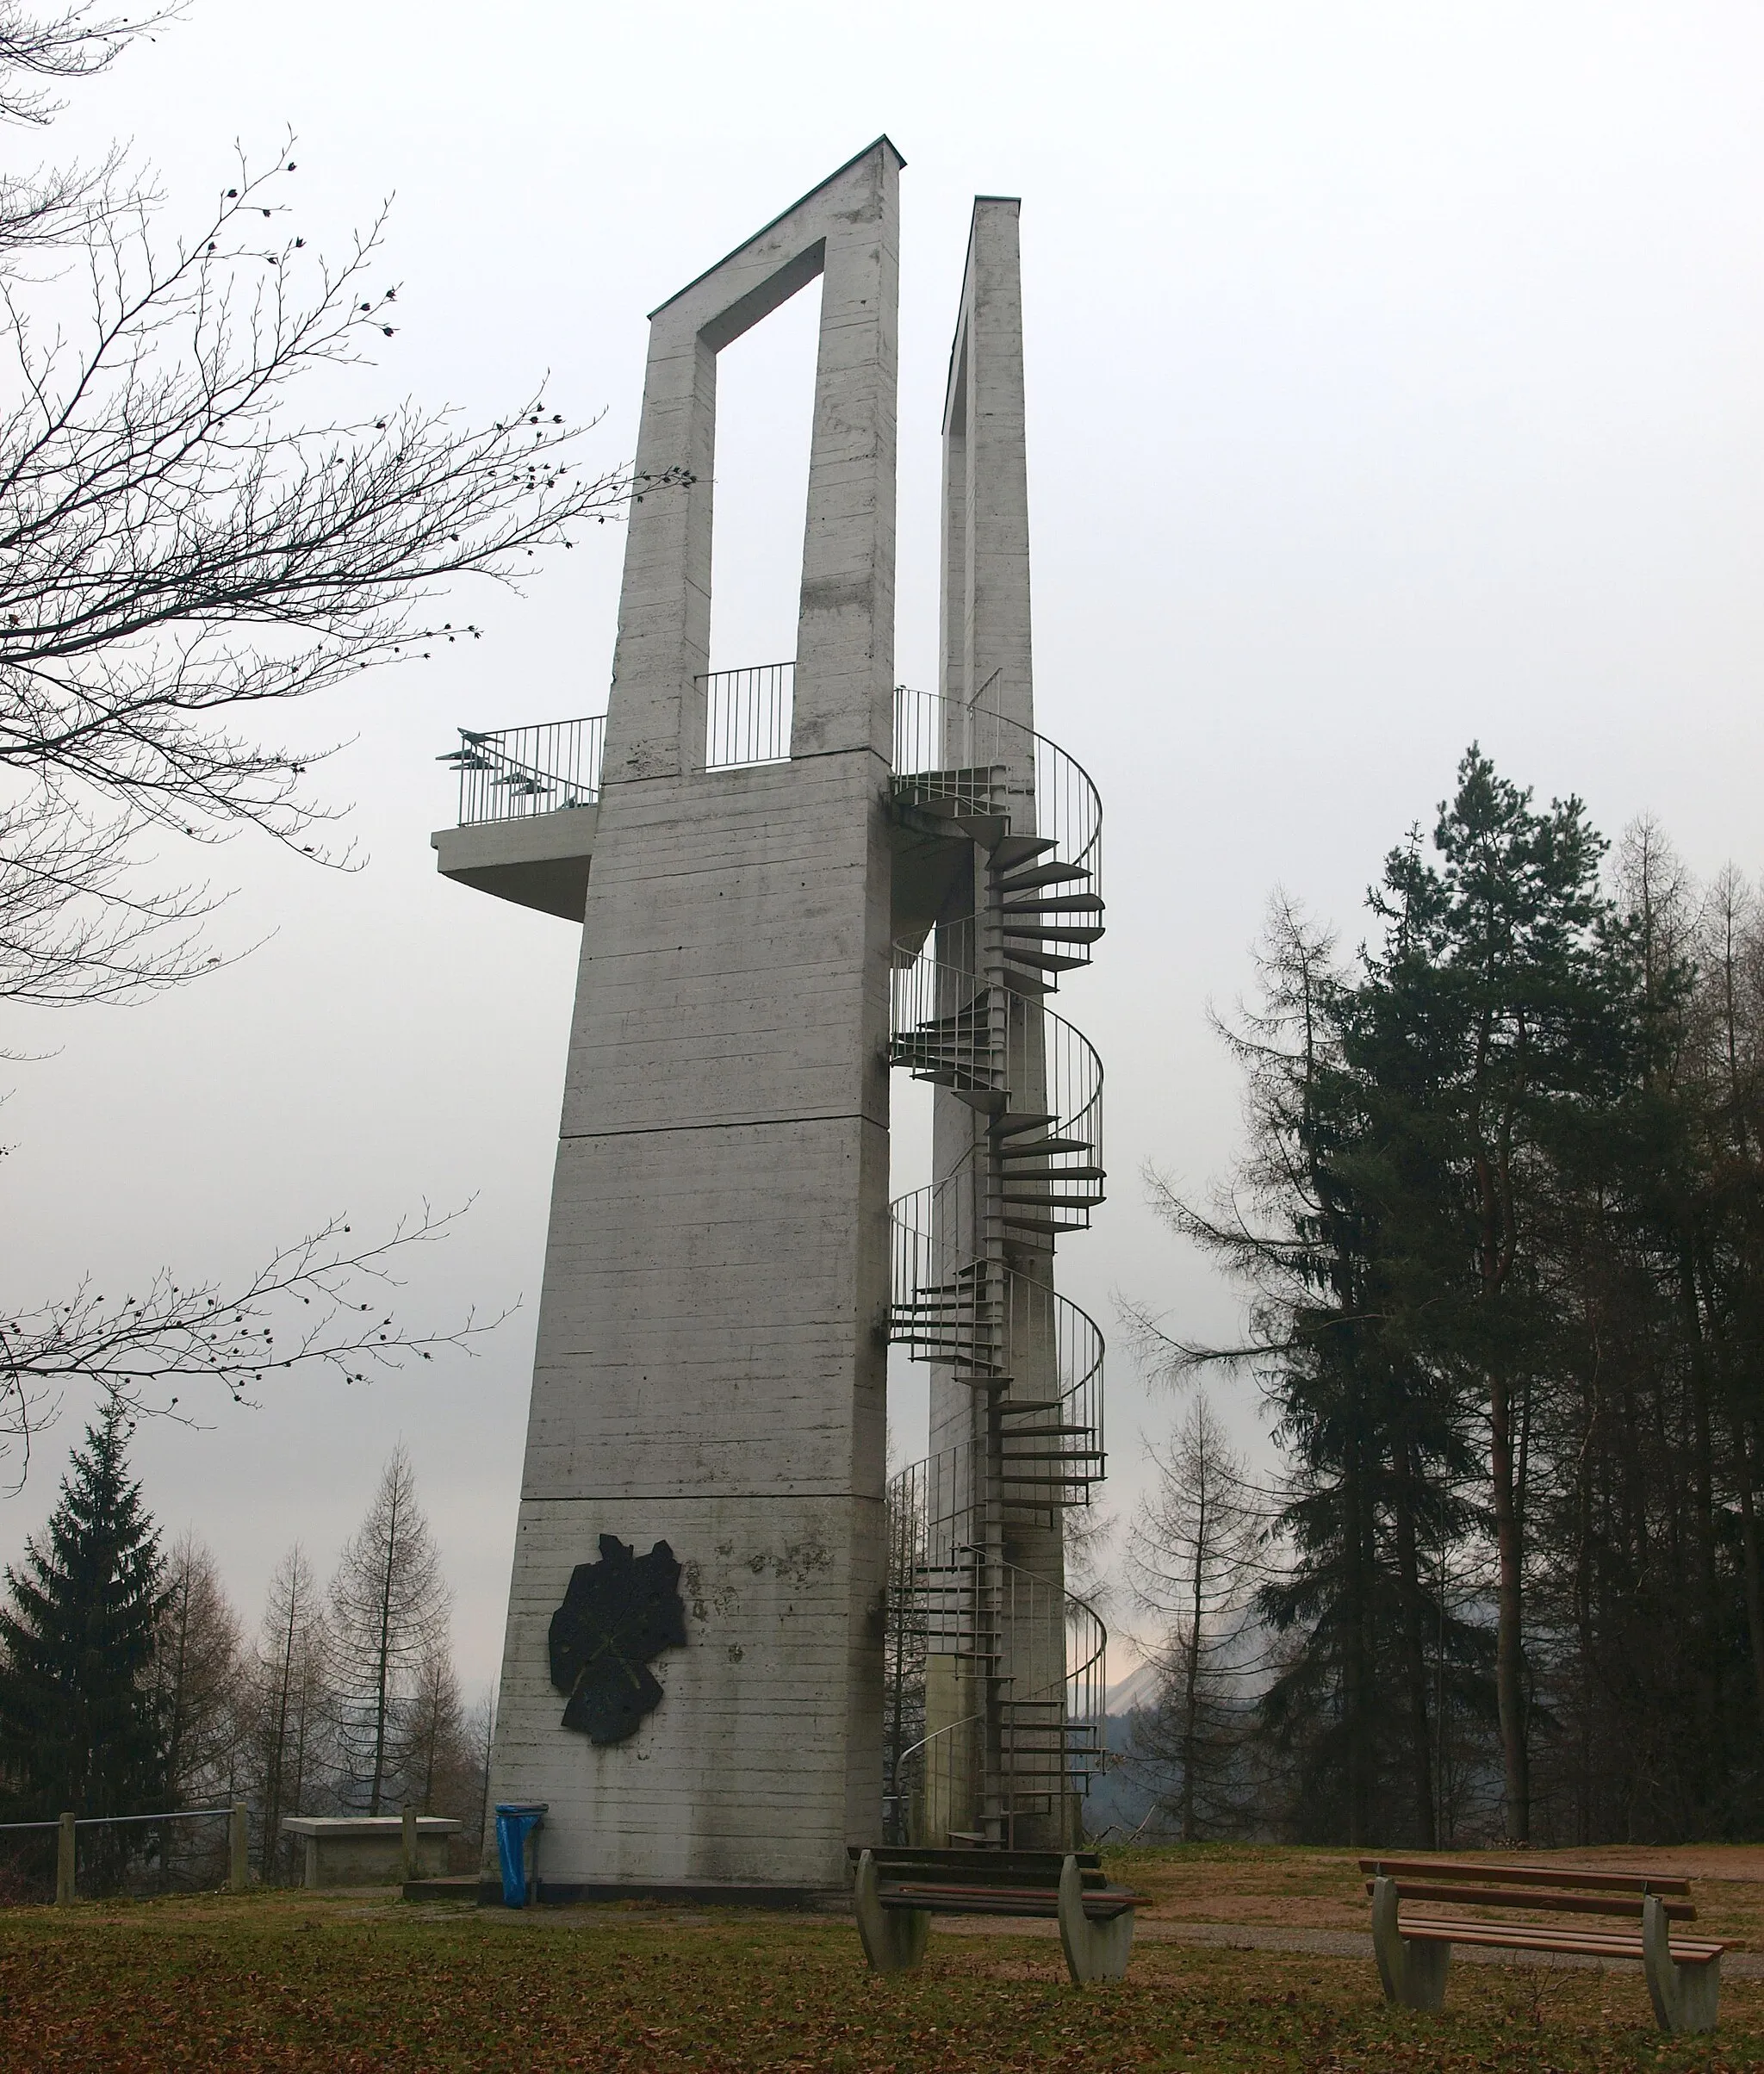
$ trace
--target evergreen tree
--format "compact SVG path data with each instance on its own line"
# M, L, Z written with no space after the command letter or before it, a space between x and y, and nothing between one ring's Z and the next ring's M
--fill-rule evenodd
M1496 1672L1507 1839L1530 1839L1530 1675L1525 1653L1528 1446L1541 1382L1575 1326L1550 1253L1555 1205L1585 1193L1612 1152L1642 1059L1642 1003L1631 938L1598 883L1605 845L1572 797L1541 812L1472 745L1459 767L1457 791L1439 810L1430 862L1415 840L1391 854L1372 907L1387 928L1383 947L1369 956L1345 1020L1344 1059L1368 1107L1363 1190L1378 1207L1387 1270L1376 1312L1382 1351L1399 1369L1415 1369L1476 1405L1487 1436L1487 1491L1496 1552Z
M1540 809L1472 748L1425 849L1419 835L1391 854L1370 902L1380 933L1350 970L1338 968L1329 939L1280 902L1262 962L1263 1005L1230 1037L1248 1079L1250 1144L1224 1203L1205 1216L1163 1191L1169 1220L1223 1259L1249 1288L1252 1331L1236 1349L1159 1343L1172 1366L1232 1359L1258 1374L1284 1453L1284 1567L1259 1598L1282 1659L1262 1708L1285 1762L1290 1824L1301 1836L1371 1843L1468 1841L1497 1779L1506 1837L1568 1844L1748 1835L1764 1816L1764 914L1731 869L1701 891L1651 823L1632 828L1608 877L1605 844L1573 798Z
M126 1407L111 1399L76 1451L43 1541L28 1540L21 1566L6 1569L7 1603L0 1610L0 1779L15 1819L49 1819L69 1809L85 1817L149 1812L165 1804L164 1736L152 1677L156 1631L167 1604L157 1531L127 1469L126 1449L131 1429ZM100 1831L88 1862L102 1873L117 1870L124 1850L115 1831Z

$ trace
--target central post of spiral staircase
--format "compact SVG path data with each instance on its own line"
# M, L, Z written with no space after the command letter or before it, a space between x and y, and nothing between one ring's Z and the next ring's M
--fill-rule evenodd
M928 1521L916 1619L924 1637L924 1712L916 1824L923 1842L1058 1847L1076 1841L1080 1788L1096 1730L1070 1717L1063 1513L1101 1473L1100 1338L1090 1323L1077 1390L1061 1366L1061 1303L1053 1288L1053 1241L1069 1208L1097 1199L1095 1139L1062 1137L1043 1000L1061 970L1085 961L1100 908L1094 869L1101 821L1087 778L1034 732L1017 217L1014 201L977 202L945 411L942 662L935 711L914 730L897 726L897 758L910 733L930 752L938 807L966 840L926 948L936 977L916 996L935 1011L896 1055L934 1082L933 1172L924 1214L932 1295L910 1291L904 1335L932 1366ZM1101 1626L1084 1608L1080 1622L1085 1686L1099 1675ZM932 1315L967 1319L969 1337L927 1329ZM1078 1197L1059 1193L1074 1154L1084 1164Z

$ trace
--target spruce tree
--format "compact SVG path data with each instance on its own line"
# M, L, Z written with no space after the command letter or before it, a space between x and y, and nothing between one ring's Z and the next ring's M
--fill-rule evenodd
M112 1399L75 1452L43 1538L28 1540L21 1565L6 1570L7 1603L0 1610L0 1787L16 1819L49 1819L69 1809L85 1817L149 1812L165 1805L163 1736L152 1675L156 1628L166 1603L158 1531L127 1468L126 1446L132 1429L126 1407ZM88 1862L115 1871L121 1851L114 1832L102 1832Z

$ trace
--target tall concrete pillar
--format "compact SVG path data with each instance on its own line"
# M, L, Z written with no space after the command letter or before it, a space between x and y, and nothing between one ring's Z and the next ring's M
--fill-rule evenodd
M825 1890L842 1881L846 1843L874 1838L879 1803L887 1269L888 1009L898 154L884 138L654 313L637 465L654 483L632 511L550 1228L492 1777L494 1799L546 1804L537 1869L543 1891ZM823 296L789 761L736 768L705 767L717 351L818 276ZM643 1557L664 1541L678 1562L684 1624L645 1660L664 1695L622 1739L599 1742L565 1722L549 1643L574 1572L600 1559L608 1539Z
M950 1450L969 1465L968 1530L978 1549L977 1620L993 1619L997 1654L987 1662L953 1658L928 1664L927 1729L932 1734L979 1714L992 1741L990 1782L970 1767L966 1810L952 1789L949 1830L1031 1847L1065 1841L1068 1811L1054 1798L1009 1791L1011 1703L1064 1688L1065 1585L1060 1510L1011 1504L1009 1487L998 1487L997 1424L1010 1402L1044 1402L1056 1394L1052 1236L1040 1239L1003 1221L1003 1171L989 1145L987 1115L942 1089L934 1106L934 1172L947 1183L938 1200L943 1244L963 1259L983 1254L1003 1265L1011 1375L1008 1389L988 1394L949 1366L932 1369L932 1450ZM946 704L945 762L1001 765L1014 828L1034 831L1036 818L1028 489L1018 200L977 197L948 373L944 421L941 691ZM1047 1072L1040 1007L1003 984L996 898L987 899L988 850L975 845L972 871L953 897L939 931L941 957L968 966L989 987L1015 1107L1029 1111L1045 1106ZM988 1799L1030 1810L989 1818ZM1008 724L996 729L967 716L996 716Z

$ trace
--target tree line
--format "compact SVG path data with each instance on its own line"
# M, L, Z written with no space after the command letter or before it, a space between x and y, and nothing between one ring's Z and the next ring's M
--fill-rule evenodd
M491 1705L463 1705L449 1644L450 1598L407 1453L394 1450L363 1518L322 1588L307 1552L296 1543L276 1564L255 1633L248 1635L208 1549L191 1531L167 1544L127 1467L130 1413L111 1398L76 1448L51 1518L6 1574L0 1621L0 1822L50 1821L70 1809L81 1817L137 1816L245 1802L252 1812L252 1865L266 1881L297 1877L298 1854L280 1829L285 1816L319 1814L394 1814L405 1805L462 1820L469 1844L481 1842ZM83 1879L90 1885L198 1874L220 1842L192 1829L146 1824L96 1829L82 1840ZM28 1836L9 1854L24 1879L41 1874L45 1846Z
M1157 1367L1183 1382L1209 1367L1250 1372L1260 1385L1281 1456L1273 1476L1251 1477L1203 1400L1190 1406L1135 1528L1131 1568L1157 1636L1161 1698L1138 1723L1138 1760L1187 1835L1262 1832L1388 1846L1712 1839L1753 1834L1764 1811L1764 1595L1758 1522L1764 1415L1764 911L1736 869L1699 886L1652 821L1632 826L1613 854L1573 797L1541 807L1473 747L1432 830L1394 848L1368 898L1372 935L1352 958L1292 899L1276 895L1258 954L1258 997L1222 1031L1243 1071L1246 1126L1242 1157L1213 1200L1197 1206L1154 1176L1154 1202L1171 1227L1218 1259L1246 1292L1249 1331L1233 1346L1196 1344L1144 1311L1134 1321Z

